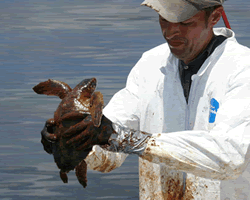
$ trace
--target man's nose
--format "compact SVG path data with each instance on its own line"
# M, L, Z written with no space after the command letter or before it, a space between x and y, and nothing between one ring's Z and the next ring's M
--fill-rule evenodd
M175 37L176 36L180 35L180 23L174 23L168 22L168 25L166 27L166 34L165 32L166 39L170 40L171 39Z

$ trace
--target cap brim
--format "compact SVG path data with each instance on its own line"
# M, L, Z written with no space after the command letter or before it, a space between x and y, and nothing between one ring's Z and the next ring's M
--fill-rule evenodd
M188 20L199 12L199 10L192 5L183 0L146 0L140 5L144 5L149 7L153 9L157 12L164 18L168 21L174 23L182 22Z

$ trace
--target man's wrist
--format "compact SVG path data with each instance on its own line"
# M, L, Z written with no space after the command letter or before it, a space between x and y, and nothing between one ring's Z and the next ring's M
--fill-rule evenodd
M107 149L107 150L115 152L121 152L129 154L134 154L141 155L144 151L147 145L148 140L150 139L152 134L147 133L137 130L129 129L114 123L112 123L113 130L114 130L110 137L108 141L110 145Z

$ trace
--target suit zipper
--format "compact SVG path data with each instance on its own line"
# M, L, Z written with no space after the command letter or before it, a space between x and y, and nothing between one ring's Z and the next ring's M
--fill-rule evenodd
M195 91L197 80L198 75L194 74L193 76L192 74L191 80L192 78L191 88L190 86L190 91L188 99L187 109L186 114L186 120L185 129L187 130L191 130L190 121L190 109L191 105L196 93Z

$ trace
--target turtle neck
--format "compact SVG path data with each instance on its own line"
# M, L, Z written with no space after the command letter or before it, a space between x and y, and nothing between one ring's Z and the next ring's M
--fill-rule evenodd
M192 75L197 74L202 65L205 61L213 52L216 48L218 46L226 39L228 39L224 36L220 35L218 36L214 36L209 43L204 51L199 54L196 58L187 65L181 60L179 60L179 73L184 94L187 104L191 85L191 79Z

